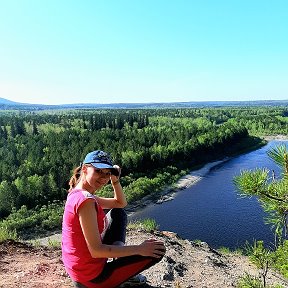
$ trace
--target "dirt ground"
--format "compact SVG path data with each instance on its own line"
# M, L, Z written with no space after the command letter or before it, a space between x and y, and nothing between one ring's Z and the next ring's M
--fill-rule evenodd
M6 288L19 287L71 287L69 279L67 277L61 261L61 253L60 248L56 249L45 247L39 247L37 248L25 243L10 241L6 241L0 244L0 287Z
M258 275L257 269L248 261L247 257L235 254L227 255L214 250L205 243L193 243L187 240L179 239L174 233L168 232L158 232L150 233L132 230L134 231L128 231L128 244L140 244L143 240L151 238L157 238L164 241L167 249L167 253L161 262L143 273L148 279L148 284L146 287L158 288L163 287L169 287L188 288L192 287L203 288L221 288L236 287L239 277L247 273ZM0 244L0 287L6 288L19 287L51 288L62 287L72 287L70 280L65 271L61 259L61 252L60 247L36 246L26 243L11 241L6 241ZM283 287L288 287L288 282L280 276L274 273L269 273L268 278L268 283L278 283L283 285ZM54 236L59 239L60 235Z

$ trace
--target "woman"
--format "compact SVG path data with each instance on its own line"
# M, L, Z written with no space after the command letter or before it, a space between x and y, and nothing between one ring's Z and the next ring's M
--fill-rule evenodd
M70 276L75 287L102 288L110 288L117 287L132 277L160 261L165 253L165 248L163 242L153 239L144 241L141 245L124 246L127 217L123 209L127 204L120 182L120 170L119 166L113 165L110 156L102 151L98 150L87 154L82 164L74 170L74 173L69 182L70 186L63 217L62 234L62 256L64 265L67 272ZM97 197L94 193L109 182L110 179L114 192L114 198L109 198ZM110 210L106 215L102 209L108 209ZM114 261L107 261L109 257ZM141 280L141 276L135 279Z

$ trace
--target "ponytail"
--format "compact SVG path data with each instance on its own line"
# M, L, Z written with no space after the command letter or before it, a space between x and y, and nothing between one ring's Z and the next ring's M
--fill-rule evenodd
M73 174L71 177L69 181L69 185L70 187L68 191L69 193L72 189L76 188L75 187L78 183L81 175L82 165L81 163L81 165L74 169Z

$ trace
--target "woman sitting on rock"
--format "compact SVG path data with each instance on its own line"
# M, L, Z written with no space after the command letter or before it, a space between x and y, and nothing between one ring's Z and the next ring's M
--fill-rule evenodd
M64 212L62 230L62 256L64 265L67 272L73 281L74 287L109 288L117 287L123 284L122 287L127 283L134 285L145 284L146 278L139 273L160 261L165 253L165 248L163 242L153 239L144 241L141 245L135 245L125 246L125 241L127 220L127 216L123 209L127 204L120 182L120 169L118 165L113 165L110 156L105 152L98 150L87 154L82 164L74 170L74 173L69 182L70 187ZM110 179L114 192L114 198L105 198L94 195L96 191L108 183ZM106 215L102 209L110 209Z

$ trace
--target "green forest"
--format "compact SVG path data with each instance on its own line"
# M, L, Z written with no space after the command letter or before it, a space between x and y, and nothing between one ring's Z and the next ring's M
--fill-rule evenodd
M88 152L99 149L109 152L115 162L122 167L121 183L130 204L148 194L153 195L170 185L190 170L213 160L239 154L264 144L261 135L288 134L288 110L285 106L273 107L260 107L169 108L155 109L86 109L34 111L0 111L0 237L27 237L27 232L32 233L60 228L63 203L66 198L69 179L73 170L83 159ZM108 184L100 193L108 196L111 190Z

